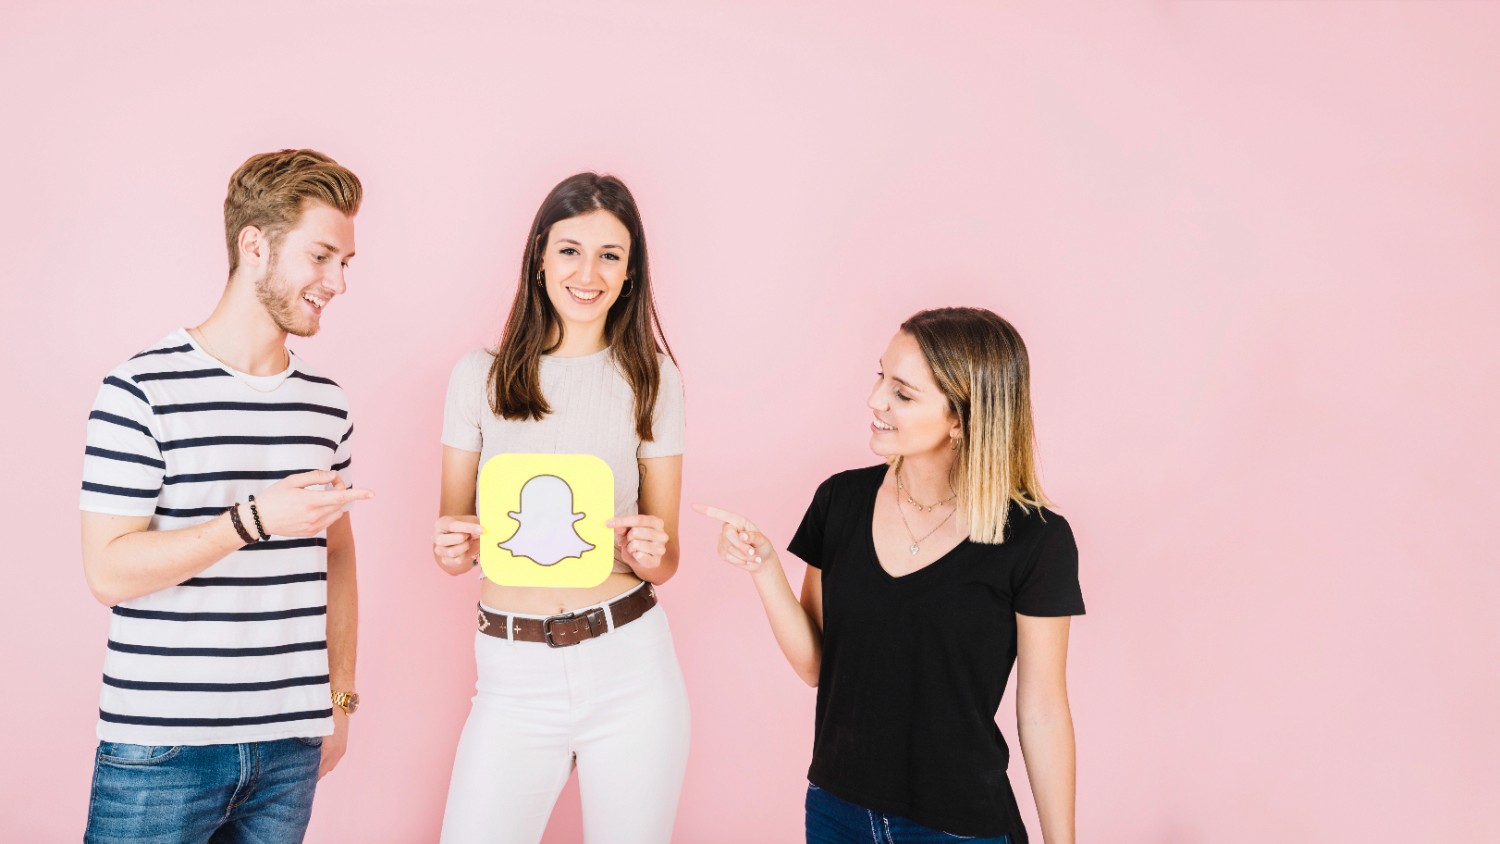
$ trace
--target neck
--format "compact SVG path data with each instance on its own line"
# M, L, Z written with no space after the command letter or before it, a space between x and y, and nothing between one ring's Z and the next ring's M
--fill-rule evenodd
M253 375L272 375L283 371L290 360L285 348L287 333L277 326L255 296L253 281L237 276L232 279L212 314L193 330L203 349L232 368Z
M582 357L602 351L606 346L603 321L595 325L573 325L564 327L562 341L550 354L557 357Z
M919 502L928 503L944 499L953 494L950 475L954 460L952 451L946 447L940 450L918 454L902 456L902 480L909 495Z

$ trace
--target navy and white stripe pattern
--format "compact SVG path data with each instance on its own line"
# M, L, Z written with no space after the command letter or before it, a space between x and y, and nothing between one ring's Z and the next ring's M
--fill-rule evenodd
M99 739L106 741L156 745L236 743L332 733L326 634L326 536L306 538L279 537L238 550L184 583L113 607L100 701ZM336 469L348 484L352 428L345 394L334 381L312 372L294 355L288 372L263 378L231 371L196 346L181 329L116 368L105 378L89 418L80 507L84 511L150 518L150 529L174 530L206 521L288 475L310 470Z

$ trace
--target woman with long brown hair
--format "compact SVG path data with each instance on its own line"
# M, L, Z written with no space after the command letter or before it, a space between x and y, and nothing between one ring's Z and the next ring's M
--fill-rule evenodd
M591 454L606 461L614 477L615 566L601 584L587 588L504 586L482 578L476 636L477 692L457 750L443 826L443 842L535 842L540 840L556 798L576 765L579 774L585 835L588 841L666 844L671 834L688 749L688 701L664 611L654 589L675 574L678 562L677 533L684 430L681 380L656 315L644 231L634 197L613 177L583 172L559 183L544 200L528 233L518 286L499 347L468 354L453 368L444 413L441 509L432 549L437 566L452 576L475 572L479 554L477 479L481 464L495 454Z
M906 321L886 349L871 397L871 448L884 462L834 475L821 485L787 549L808 563L800 600L794 596L775 549L765 535L741 515L709 507L695 508L725 523L718 540L721 557L751 574L783 653L802 679L818 688L814 747L805 806L808 844L867 842L897 844L964 839L1022 844L1028 840L1006 772L1010 750L993 721L1012 668L1018 664L1017 726L1046 843L1072 844L1074 823L1074 737L1064 680L1070 616L1083 613L1074 540L1067 521L1047 508L1035 468L1027 351L1014 327L988 310L949 307L918 313Z

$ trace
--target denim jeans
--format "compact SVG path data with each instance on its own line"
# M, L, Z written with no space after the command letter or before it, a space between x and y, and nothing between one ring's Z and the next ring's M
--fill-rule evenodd
M956 835L921 825L906 818L878 813L841 799L810 783L805 802L807 844L934 844L963 841L979 844L1011 844L1010 835L988 838Z
M101 742L97 752L85 843L128 842L151 844L301 842L310 818L323 738L295 738L254 743L193 746L154 746Z

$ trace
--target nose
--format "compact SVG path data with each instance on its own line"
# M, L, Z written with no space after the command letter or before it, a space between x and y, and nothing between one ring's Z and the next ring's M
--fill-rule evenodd
M877 411L888 409L889 405L889 401L886 397L883 380L878 380L873 388L866 405Z
M593 268L593 262L586 260L581 263L579 274L579 280L582 285L587 285L592 282Z
M347 285L345 277L347 268L341 264L332 267L329 272L325 273L324 283L327 288L339 296L347 290Z

